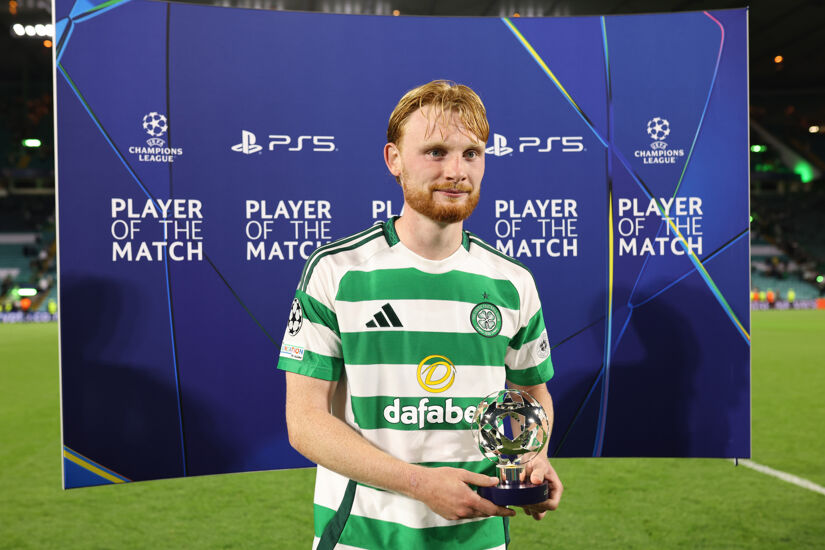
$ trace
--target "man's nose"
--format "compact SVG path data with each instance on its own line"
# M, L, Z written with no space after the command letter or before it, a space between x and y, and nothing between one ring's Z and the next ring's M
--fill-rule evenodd
M466 179L466 172L463 160L459 154L447 159L445 167L445 178L449 181L458 183Z

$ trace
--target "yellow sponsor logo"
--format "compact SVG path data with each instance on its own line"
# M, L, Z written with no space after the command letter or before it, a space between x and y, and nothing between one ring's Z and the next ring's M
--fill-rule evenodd
M433 393L439 393L443 392L452 386L455 380L456 373L456 369L453 363L446 357L439 355L429 355L420 362L417 369L417 378L419 385L427 391Z

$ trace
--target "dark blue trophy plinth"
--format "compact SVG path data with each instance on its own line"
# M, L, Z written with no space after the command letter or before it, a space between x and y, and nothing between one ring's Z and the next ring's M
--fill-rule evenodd
M549 499L549 483L545 482L540 484L535 484L527 482L505 482L501 481L499 485L491 487L479 487L478 492L482 497L500 506L524 506L539 503Z

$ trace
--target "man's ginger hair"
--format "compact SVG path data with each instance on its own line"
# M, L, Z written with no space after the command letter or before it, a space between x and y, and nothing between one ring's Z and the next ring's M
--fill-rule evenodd
M432 106L431 115L436 115L430 122L434 127L439 120L448 122L451 112L457 113L461 122L466 129L482 142L486 142L489 136L489 125L486 115L486 110L479 96L469 87L446 80L436 80L408 91L400 100L390 116L387 134L387 142L398 145L403 133L403 127L408 117L419 109L425 106Z

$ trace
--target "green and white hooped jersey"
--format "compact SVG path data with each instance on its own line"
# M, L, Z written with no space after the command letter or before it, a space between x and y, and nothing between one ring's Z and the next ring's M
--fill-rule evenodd
M307 261L293 302L277 368L339 383L334 413L378 447L407 462L431 466L454 466L494 476L494 466L482 457L469 428L474 410L480 399L505 387L505 380L522 385L542 384L553 376L549 345L535 282L525 266L500 253L469 232L464 232L462 246L446 260L434 261L420 257L402 245L395 231L394 219L318 249ZM415 550L505 548L506 525L501 517L448 521L431 511L425 504L398 494L362 485L318 465L315 494L315 548L351 548Z

